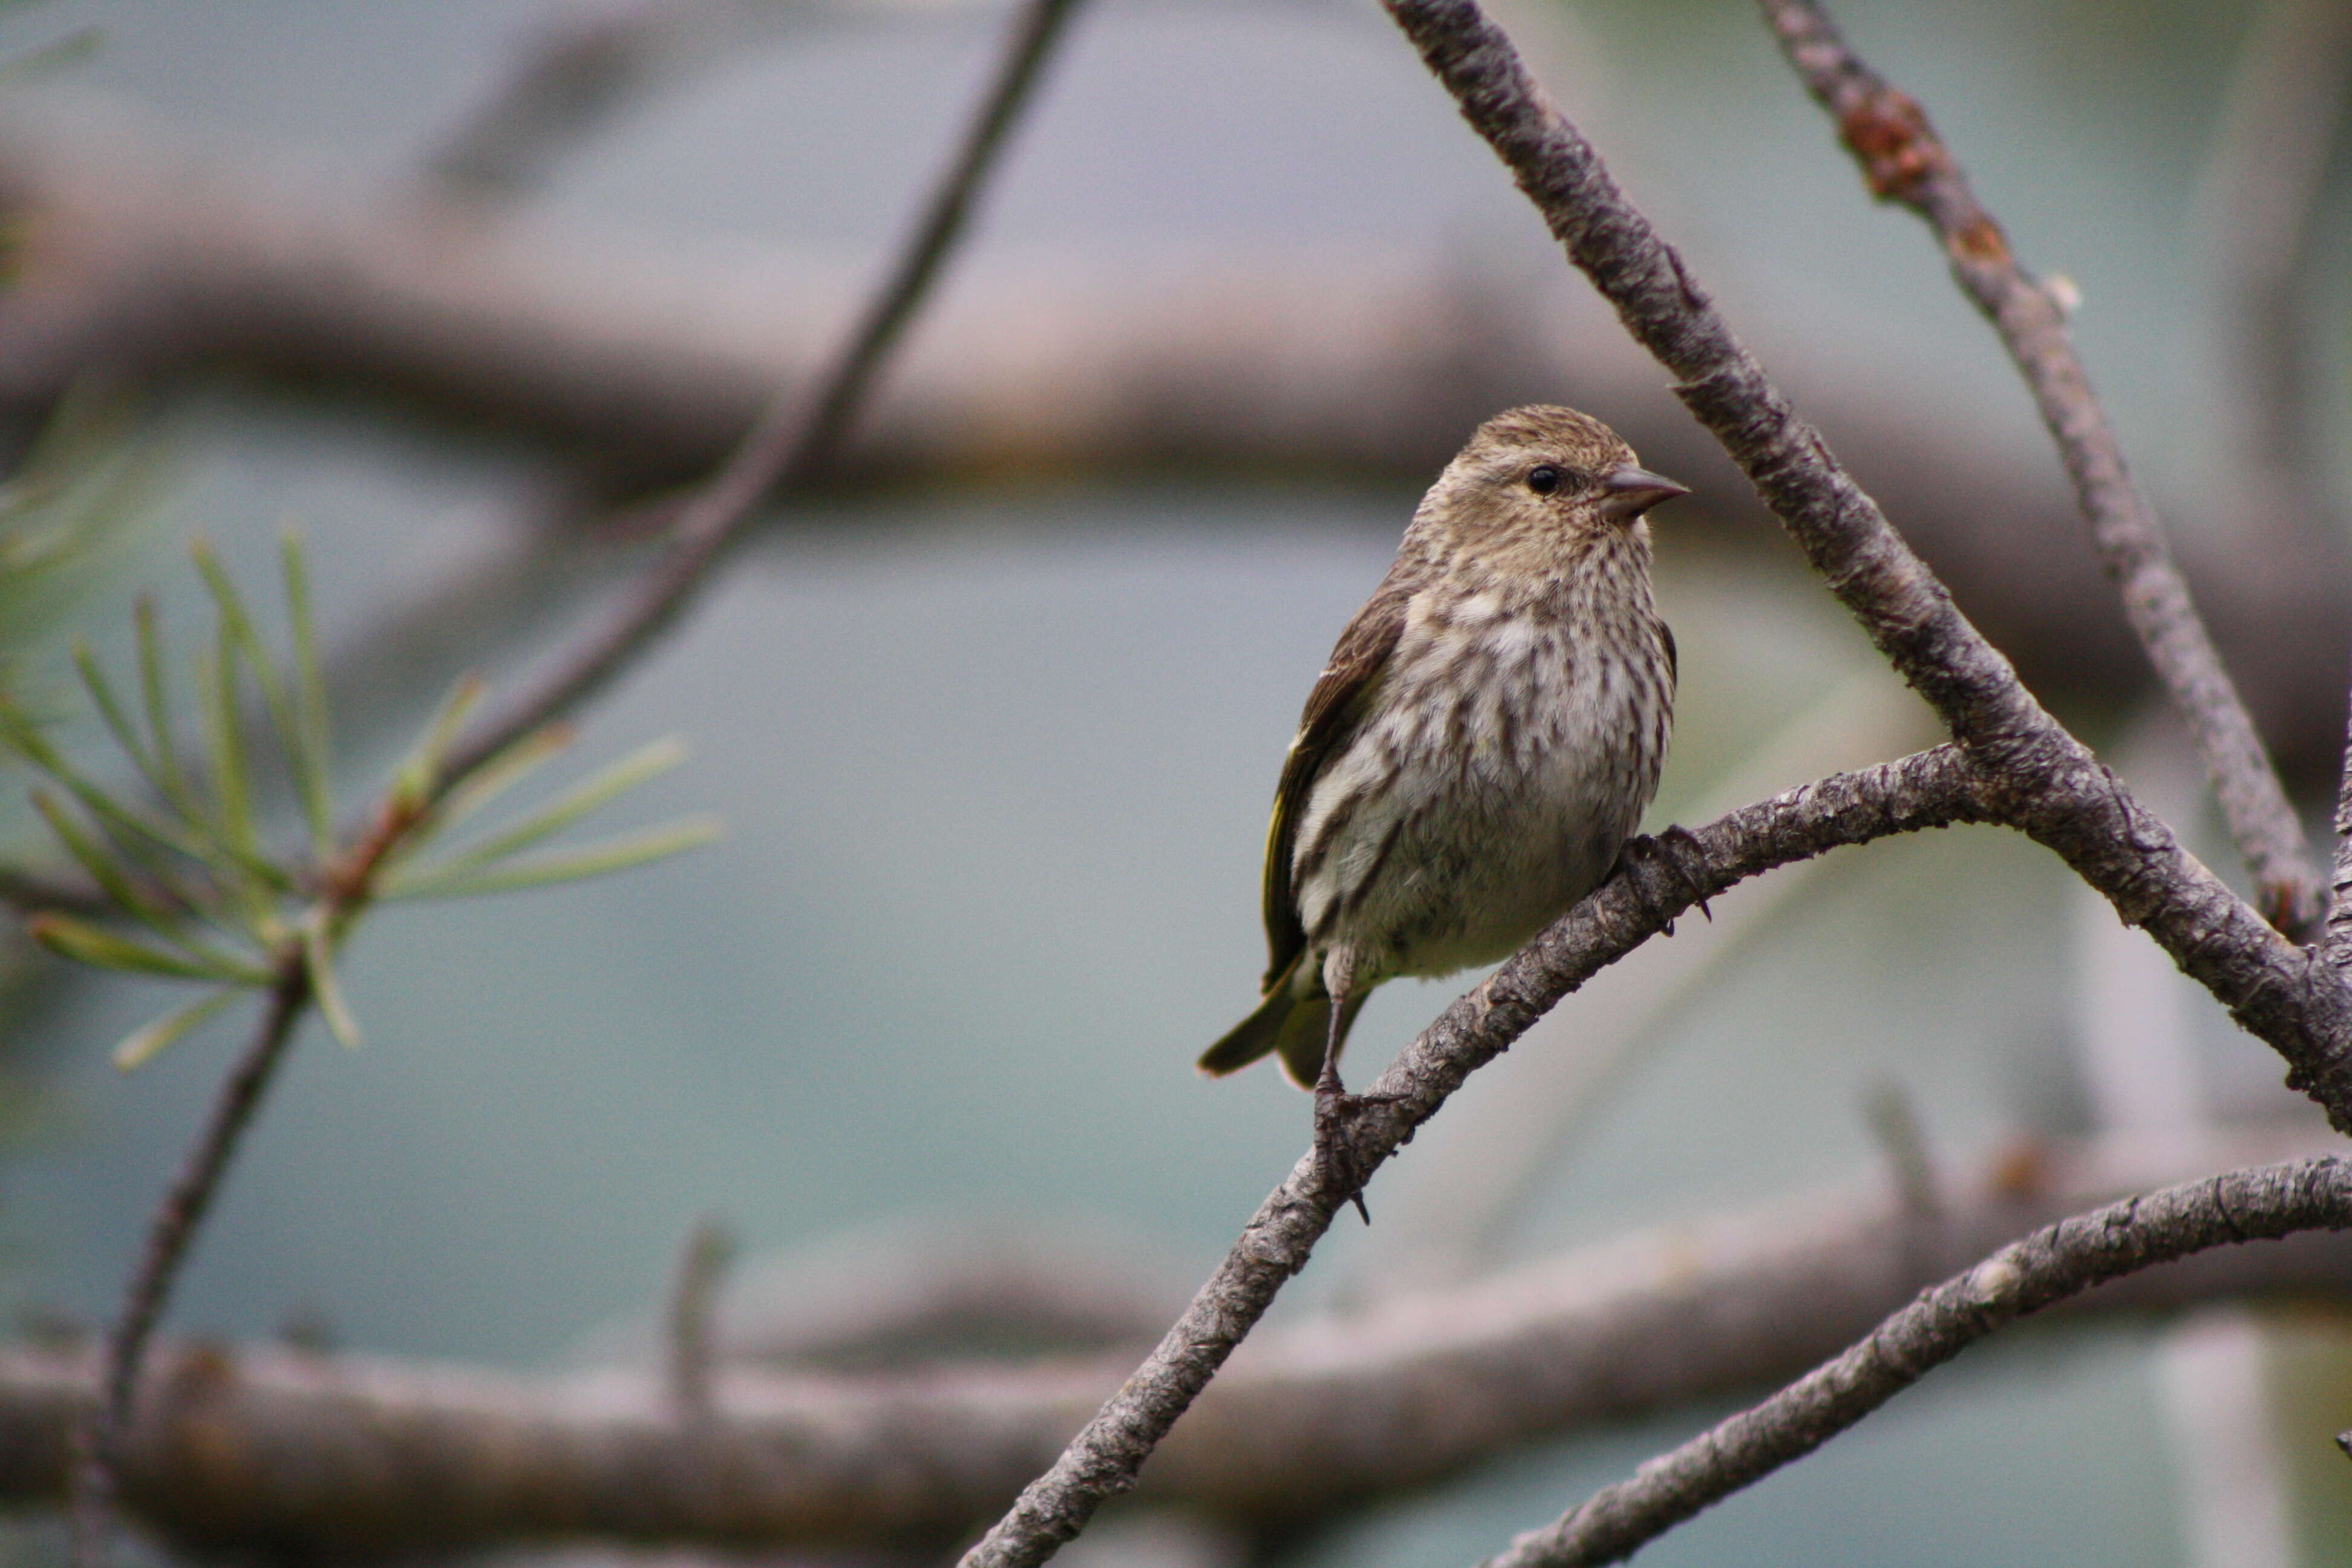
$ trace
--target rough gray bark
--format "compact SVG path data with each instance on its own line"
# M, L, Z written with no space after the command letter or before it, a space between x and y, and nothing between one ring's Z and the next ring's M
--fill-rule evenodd
M2352 1165L2330 1157L2212 1176L2062 1221L2003 1248L1974 1268L1932 1289L1842 1354L1762 1404L1727 1420L1681 1447L1646 1462L1633 1479L1603 1490L1547 1529L1520 1536L1486 1568L1576 1568L1617 1561L1720 1499L1821 1446L1971 1343L2013 1321L2102 1282L2191 1252L2311 1230L2352 1227Z
M1095 1356L993 1363L900 1363L848 1373L719 1362L707 1415L683 1420L652 1345L641 1367L543 1378L245 1345L163 1344L125 1447L125 1499L144 1523L181 1544L313 1557L474 1549L572 1535L682 1545L933 1550L996 1514L1118 1381L1129 1363ZM2321 1146L2326 1135L2305 1126L2209 1144L2115 1142L2001 1155L1943 1186L1937 1218L1911 1213L1880 1183L1811 1194L1611 1240L1451 1289L1391 1297L1367 1309L1266 1331L1236 1355L1145 1471L1138 1500L1210 1511L1246 1528L1292 1528L1379 1496L1441 1479L1522 1443L1792 1377L1864 1332L1918 1290L2039 1224L2225 1161L2275 1160ZM2083 1304L2103 1313L2256 1297L2338 1299L2352 1283L2352 1241L2313 1236L2275 1247L2220 1250L2120 1280ZM0 1352L0 1504L53 1502L63 1488L68 1422L89 1384L88 1354L21 1346ZM950 1258L941 1289L959 1292L977 1266ZM883 1279L885 1296L938 1295ZM1114 1295L1124 1276L1081 1288Z
M1358 1181L1350 1187L1305 1158L1261 1206L1224 1260L1153 1352L963 1561L964 1568L1041 1563L1081 1531L1102 1502L1132 1488L1141 1464L1259 1320L1285 1282L1303 1267L1337 1211L1475 1068L1496 1057L1563 996L1704 900L1772 866L1897 833L1986 818L1976 779L1956 748L1946 746L1860 773L1832 776L1730 814L1690 834L1675 875L1612 879L1434 1021L1365 1092L1388 1102L1367 1119L1357 1144Z
M1621 194L1595 153L1530 78L1507 38L1470 0L1388 0L1388 7L1480 134L1495 148L1569 252L1634 335L1677 379L1676 393L1732 456L1834 593L1906 679L1934 706L2000 797L2000 816L2059 854L2131 923L2143 927L2249 1031L2273 1045L2289 1062L2288 1083L2321 1102L2341 1131L2352 1129L2352 997L2205 868L2022 687L2011 666L1953 605L1950 595L1737 340L1680 258Z
M2158 518L2128 472L2120 444L2074 346L2060 302L2017 263L1999 222L1985 209L1916 100L1884 80L1850 49L1826 15L1810 0L1759 0L1764 16L1812 97L1830 112L1874 195L1902 204L1927 220L1943 244L1955 280L1996 329L2057 444L2105 564L2133 627L2201 755L2225 821L2256 883L2258 905L2275 926L2304 941L2315 934L2325 904L2300 825L2252 720L2199 614Z
M326 927L338 931L373 899L375 873L436 804L472 774L583 700L648 649L698 594L726 551L744 532L759 503L780 486L810 483L829 466L885 363L942 269L1078 0L1024 0L983 99L903 245L823 373L805 388L779 395L723 466L681 503L667 530L668 547L612 615L536 686L498 716L466 731L415 800L394 794L332 863L315 868ZM161 1203L106 1350L100 1401L78 1452L72 1555L78 1568L100 1568L105 1560L121 1444L148 1345L184 1257L313 995L306 953L298 942L281 955L264 1022L219 1089L198 1139Z
M1622 196L1592 149L1531 79L1507 37L1469 0L1384 0L1387 8L1633 336L1677 377L1676 393L1720 442L1882 653L1945 720L1957 743L1883 769L1914 771L1906 785L1958 789L1938 820L2003 820L2052 848L2290 1063L2289 1082L2318 1100L2339 1131L2352 1131L2352 1004L2333 967L2285 942L2205 868L2030 693L1740 343L1676 254ZM1224 1263L1157 1350L964 1561L964 1568L1042 1563L1081 1531L1101 1501L1132 1487L1140 1465L1311 1251L1344 1192L1307 1162L1267 1201ZM1572 911L1431 1027L1370 1091L1395 1098L1393 1132L1368 1141L1366 1174L1463 1080L1574 984L1520 989L1612 893L1636 898L1664 918L1688 906L1679 889L1643 895L1620 878ZM1696 897L1709 893L1720 847L1703 835L1685 879ZM1814 789L1867 777L1883 805L1889 778L1851 774Z

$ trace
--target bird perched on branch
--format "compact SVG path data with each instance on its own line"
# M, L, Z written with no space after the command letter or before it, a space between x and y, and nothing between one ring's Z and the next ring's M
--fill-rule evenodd
M1504 412L1483 424L1421 501L1389 574L1346 628L1308 699L1276 789L1264 874L1264 915L1271 952L1261 1005L1199 1059L1202 1071L1220 1076L1276 1053L1293 1081L1316 1090L1318 1152L1354 1187L1347 1133L1367 1100L1343 1092L1337 1064L1353 1017L1373 987L1396 976L1438 976L1507 957L1610 875L1655 790L1670 729L1677 665L1673 637L1654 605L1646 510L1687 489L1639 466L1631 447L1601 422L1570 408L1536 405Z

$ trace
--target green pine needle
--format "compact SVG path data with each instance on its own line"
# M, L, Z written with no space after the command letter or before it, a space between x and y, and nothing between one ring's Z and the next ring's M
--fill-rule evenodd
M510 827L418 874L436 877L469 873L491 865L554 835L612 801L680 765L688 754L683 741L671 737L652 742L595 773Z
M50 912L34 917L26 930L36 941L58 953L94 966L148 975L259 985L270 983L268 972L259 967L225 959L215 962L168 952L67 915Z
M711 842L722 836L723 826L715 817L697 816L572 851L519 862L467 868L427 868L411 875L395 878L383 895L392 899L440 899L481 896L570 882L641 866Z
M456 683L416 744L395 773L394 797L412 805L420 805L427 798L439 776L442 763L464 722L487 690L479 678L468 675Z
M217 1013L241 994L238 987L224 987L184 1005L148 1024L122 1040L110 1054L114 1067L126 1073L136 1069Z
M429 831L437 834L461 824L536 772L540 767L571 747L576 738L576 728L569 723L557 723L534 731L488 760L451 791L435 813Z
M331 1031L345 1047L356 1049L361 1044L361 1033L338 983L332 963L327 910L321 906L305 922L303 934L305 958L312 992Z
M203 816L181 764L179 749L171 717L172 704L156 607L152 595L142 595L135 614L138 642L141 683L162 792L192 821L200 821Z
M314 851L322 860L332 851L331 756L327 698L316 634L304 549L299 536L290 526L280 531L282 570L295 649L295 733L289 740L311 829Z
M242 857L258 854L259 835L251 800L249 760L239 711L235 635L224 621L208 658L201 657L195 661L198 683L205 707L206 740L216 815L211 826L225 847Z
M73 646L73 659L86 687L111 734L150 784L161 793L162 781L154 761L146 749L126 710L122 708L86 638L77 638Z

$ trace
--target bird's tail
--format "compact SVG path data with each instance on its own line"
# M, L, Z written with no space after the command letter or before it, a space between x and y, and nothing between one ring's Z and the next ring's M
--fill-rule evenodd
M1299 985L1299 965L1307 961L1304 952L1273 984L1260 1005L1198 1059L1199 1070L1212 1076L1224 1076L1273 1053L1279 1053L1287 1077L1300 1088L1312 1088L1320 1071L1331 1026L1332 1001L1316 974L1307 987ZM1360 994L1351 998L1340 1020L1339 1037L1342 1044L1364 997Z

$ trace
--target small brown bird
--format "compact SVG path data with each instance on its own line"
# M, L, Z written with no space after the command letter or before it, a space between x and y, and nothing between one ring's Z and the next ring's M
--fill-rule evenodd
M1361 1101L1343 1093L1336 1065L1352 1020L1371 989L1392 977L1441 975L1505 958L1607 878L1654 793L1668 737L1677 670L1674 638L1654 605L1646 510L1687 489L1639 466L1629 446L1601 422L1564 406L1527 406L1486 420L1423 499L1388 574L1344 631L1309 697L1277 786L1264 874L1264 915L1271 952L1261 1005L1199 1059L1202 1071L1221 1076L1276 1052L1293 1081L1318 1091L1318 1139Z

